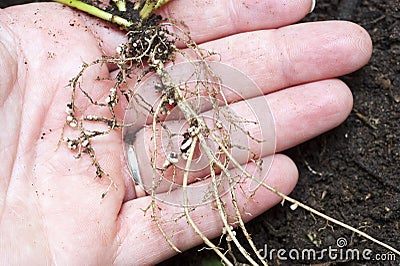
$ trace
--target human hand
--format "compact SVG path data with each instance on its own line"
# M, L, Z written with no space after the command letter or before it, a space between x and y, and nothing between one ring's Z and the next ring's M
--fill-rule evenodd
M0 65L0 104L3 127L0 136L0 157L3 167L0 190L1 221L0 226L0 257L1 264L148 264L154 264L175 254L163 237L149 214L145 215L142 210L149 206L151 197L135 195L131 180L125 169L120 132L115 131L95 143L98 159L117 184L119 190L111 190L102 201L100 196L108 186L108 180L93 179L94 171L89 158L74 159L70 150L63 146L55 151L65 120L65 105L72 91L65 87L71 77L75 76L80 69L83 61L88 62L101 57L102 53L113 54L116 46L124 40L124 34L94 19L57 4L33 4L0 10ZM161 11L188 24L193 38L205 48L220 52L222 62L238 68L256 82L266 96L275 119L277 152L287 149L337 126L348 116L352 105L351 93L344 83L333 78L354 71L368 62L372 48L368 34L358 26L347 22L320 22L287 26L301 19L310 10L311 0L288 1L232 1L230 5L219 1L214 4L205 4L209 1L175 1L171 2ZM293 162L285 156L276 154L266 183L287 194L292 190L297 180L297 171ZM192 213L202 231L210 238L218 236L222 232L220 219L209 205L200 206ZM166 232L175 232L174 243L183 251L202 242L182 219L165 225ZM254 217L276 204L281 199L264 189L259 189L250 202L243 196L239 203ZM113 67L104 65L95 73L86 75L86 83L93 83L93 89L108 93L109 83L94 81L97 75L113 74ZM165 215L180 212L179 208L159 203ZM193 15L198 10L202 10L201 15ZM261 154L266 158L272 154Z

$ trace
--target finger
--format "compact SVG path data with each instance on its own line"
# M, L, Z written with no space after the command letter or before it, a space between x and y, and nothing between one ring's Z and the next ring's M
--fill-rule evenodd
M150 205L151 197L144 197L125 203L121 210L119 218L120 230L117 238L118 242L116 244L119 248L116 260L116 264L128 264L134 261L138 264L154 264L163 260L176 254L170 247L157 227L154 221L150 216L150 209L144 216L143 211ZM183 208L157 202L162 214L161 220L163 229L167 232L172 241L179 249L183 251L201 243L201 239L196 234L188 224L185 218L167 221L168 218L175 218L183 212ZM239 189L236 189L239 207L245 221L250 220L273 206L281 200L279 197L263 188L259 188L251 199L247 190L242 190L242 188L247 188L248 183L243 183ZM266 179L266 183L276 188L283 193L287 194L293 189L297 181L298 172L295 165L288 157L281 155L277 155ZM192 218L203 233L209 238L214 238L222 233L222 223L213 203L196 207L191 213ZM232 208L230 196L228 192L222 199L227 203L227 208ZM253 164L248 164L246 168L250 171L257 167ZM181 198L181 190L170 192ZM147 253L145 258L140 254ZM251 180L247 179L250 184ZM146 242L142 241L146 238Z
M352 109L353 103L353 98L351 92L345 83L338 79L329 79L316 82L299 85L262 96L234 103L229 106L232 114L238 116L238 120L257 121L257 123L243 123L242 125L245 132L249 132L250 137L247 137L241 146L248 147L248 151L244 150L235 153L238 157L239 162L243 163L253 155L264 157L290 148L319 135L341 124L348 116ZM234 138L239 134L234 131L231 134L231 138L234 143L240 141L240 137ZM210 110L205 114L201 114L201 117L212 117ZM276 143L270 140L276 137ZM268 110L263 106L268 105ZM168 122L164 124L168 127ZM270 116L267 112L271 112ZM264 142L257 141L264 140Z
M264 94L295 85L344 75L353 72L367 63L371 56L372 50L371 40L367 32L357 24L341 21L329 21L325 22L305 23L288 26L275 30L260 31L237 35L207 43L200 47L219 52L221 62L228 64L240 70L254 81L262 90ZM245 98L254 97L258 92L242 90L238 94Z
M231 122L236 119L232 115L237 116L236 120L256 121L258 123L243 123L238 125L242 130L233 129L228 133L232 147L230 151L235 160L243 164L254 158L264 157L294 146L331 129L343 122L350 112L352 107L352 96L347 86L339 80L331 79L297 86L263 96L236 103L230 105L230 112ZM137 152L139 171L143 181L143 185L147 188L151 187L153 174L152 164L154 160L153 137L152 129L146 127L137 133L134 145ZM183 174L185 167L186 161L179 157L178 162L172 167L166 169L163 173L164 182L160 182L159 191L168 191L172 177L174 183L182 184ZM182 140L182 136L177 139L168 137L168 142L158 139L156 166L161 169L169 154L170 150L179 151ZM200 148L195 160L193 160L189 182L193 182L209 174L209 160L205 154L204 149ZM157 132L157 136L161 138L167 132L163 129L168 129L168 133L175 132L175 121L167 121ZM211 112L207 112L199 116L208 118L217 117ZM216 153L218 145L211 142L209 148ZM209 127L209 131L216 127L212 123ZM225 129L233 126L230 124L226 124ZM264 108L269 104L269 109Z
M162 14L178 21L184 21L188 26L195 41L199 43L243 32L256 30L277 28L294 23L298 21L311 11L312 1L308 0L278 1L280 0L259 1L255 0L246 1L232 0L196 1L176 0L167 5L161 10Z
M223 91L228 102L233 102L243 99L255 97L260 95L260 91L265 94L299 84L336 77L350 73L358 69L367 63L372 53L372 47L371 40L367 32L356 24L340 21L334 22L323 22L299 24L272 31L268 30L237 35L204 44L202 48L218 51L220 56L220 61L239 70L257 84L259 88L251 89L240 87ZM159 94L153 89L142 89L139 94L150 104L155 104L159 98ZM146 121L136 121L140 124Z
M346 84L337 79L333 79L297 86L289 90L284 90L274 93L267 99L273 112L275 118L276 136L276 144L278 152L295 146L336 127L346 119L352 110L353 102L352 94Z
M352 109L353 103L353 99L352 94L346 84L338 79L329 79L316 82L300 85L272 93L262 97L253 98L249 100L232 104L230 107L233 113L251 121L258 121L258 124L250 123L246 124L245 130L249 132L252 137L257 140L261 139L266 141L262 143L249 139L246 146L249 150L236 153L241 162L253 154L261 156L265 156L288 149L317 136L341 124L348 116ZM268 105L272 115L270 118L263 107L263 105ZM274 135L276 138L276 142L270 141ZM274 129L270 129L273 122ZM274 119L271 123L268 119ZM271 130L275 130L274 134Z
M204 42L242 32L281 27L299 21L311 10L312 0L304 0L282 1L277 0L261 1L254 0L246 1L232 0L216 1L207 1L203 0L199 1L173 0L158 11L164 16L178 22L183 21L188 27L191 33L191 37L198 43ZM97 20L89 19L88 22L93 31L97 33L96 35L104 41L104 45L113 53L116 46L125 41L124 34L115 27L106 26L102 23L99 24Z
M249 140L248 145L250 153L239 154L240 159L250 158L250 154L256 154L261 156L265 156L288 149L317 136L341 124L348 116L352 109L353 101L351 92L345 83L337 79L331 79L300 85L272 93L265 96L239 102L231 105L233 112L250 120L260 121L260 125L254 124L248 124L246 130L248 130L253 138L266 140L265 144ZM270 122L263 119L266 115L264 109L259 107L263 105L268 104L272 114L276 139L276 143L268 141L272 137ZM246 106L255 106L252 110Z

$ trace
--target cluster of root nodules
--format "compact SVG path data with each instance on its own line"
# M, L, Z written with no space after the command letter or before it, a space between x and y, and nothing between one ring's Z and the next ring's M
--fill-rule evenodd
M227 181L231 185L241 182L239 177L252 178L235 160L229 151L234 145L230 142L228 129L233 130L242 130L248 121L242 121L230 113L227 102L222 91L220 81L208 65L207 59L215 54L199 48L191 38L185 25L168 20L154 14L145 20L138 19L139 9L129 8L128 20L136 19L127 31L127 42L117 46L115 55L104 55L100 58L89 63L84 63L80 72L68 83L72 90L71 99L66 104L66 121L61 139L79 160L83 155L91 158L95 176L99 178L108 177L110 184L102 195L103 198L114 184L113 179L98 161L95 146L101 141L101 137L128 126L123 122L124 106L129 106L130 101L135 101L136 108L144 111L147 118L151 118L153 131L154 153L152 158L154 174L151 194L153 199L151 206L153 219L172 248L178 251L171 236L162 229L166 218L160 217L156 194L159 178L170 172L166 170L174 168L179 156L185 161L183 181L183 210L179 218L183 217L208 246L216 252L226 264L230 264L223 251L209 240L200 230L190 216L194 207L189 207L187 188L191 164L196 147L201 146L209 161L210 183L207 197L213 199L225 228L221 233L225 235L229 245L233 241L243 255L253 264L253 259L237 240L229 219L237 226L241 228L257 257L261 259L244 225L236 200L236 190L231 188L230 192L235 213L228 213L225 207L227 204L221 200L220 189L221 180L217 180L217 175L225 176ZM168 154L166 160L161 166L157 164L158 135L160 126L165 129L164 118L175 108L179 108L190 127L182 134L183 140L177 152ZM173 60L177 54L195 66L194 75L201 75L204 79L195 89L175 84L164 65ZM128 86L128 79L134 79L136 85L146 74L155 73L159 81L154 88L160 99L157 105L149 103L136 91L137 85ZM187 98L206 97L215 113L215 124L210 127L198 113L195 106L189 103ZM92 74L106 64L114 64L117 68L117 75L103 77ZM92 77L98 77L88 82L102 85L97 88L104 88L104 84L111 84L103 92L96 88L89 88L84 84ZM239 174L232 175L228 170L228 164L239 169ZM218 150L208 147L210 138ZM228 127L223 127L220 121L228 121ZM179 42L184 48L178 49L174 42ZM125 17L122 12L118 16ZM175 32L170 32L171 27ZM250 133L243 131L245 135Z

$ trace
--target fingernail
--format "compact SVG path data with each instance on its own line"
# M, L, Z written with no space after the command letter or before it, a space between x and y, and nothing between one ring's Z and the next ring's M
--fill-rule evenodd
M310 13L314 11L313 10L315 9L316 4L316 0L312 0L312 3Z

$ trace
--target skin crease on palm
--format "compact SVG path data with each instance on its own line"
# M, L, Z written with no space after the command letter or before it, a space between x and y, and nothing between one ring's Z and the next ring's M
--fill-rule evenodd
M100 162L116 182L118 190L112 189L102 201L100 197L110 181L95 179L95 171L89 158L74 159L72 153L63 145L55 151L65 119L65 107L70 98L71 90L65 86L79 71L83 61L89 62L100 57L103 52L114 55L116 46L124 41L124 34L100 21L56 3L43 3L11 7L0 11L0 113L2 124L0 135L0 158L2 171L0 177L0 265L42 265L46 264L69 265L140 265L157 263L175 254L164 239L149 214L145 216L142 210L148 206L151 199L147 196L136 195L124 161L121 140L121 132L116 131L93 142ZM310 11L311 0L219 1L197 1L176 0L159 10L165 15L184 21L190 28L192 36L202 47L220 52L222 62L238 68L252 79L264 92L276 121L277 152L294 146L337 126L348 116L352 106L352 96L348 87L335 77L355 71L367 63L371 55L372 47L370 37L361 27L349 22L337 21L295 24ZM295 164L286 156L277 154L266 182L285 193L290 193L295 186L298 176ZM208 204L197 208L191 215L200 228L210 239L222 233L222 225L217 213ZM259 189L251 201L239 193L239 205L247 204L247 220L260 214L280 201L278 197L263 189ZM179 249L185 250L202 242L182 218L175 223L165 223L165 231L175 233L174 242ZM94 81L97 75L113 75L114 67L104 65L85 75L86 84L92 82L91 90L107 93L111 83ZM183 210L172 206L160 204L162 215L169 216ZM118 112L122 116L123 106Z

